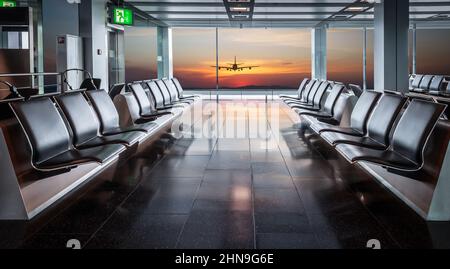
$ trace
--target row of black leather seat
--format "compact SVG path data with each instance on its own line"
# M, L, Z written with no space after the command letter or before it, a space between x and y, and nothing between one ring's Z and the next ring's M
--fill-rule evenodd
M187 104L191 104L200 98L199 96L185 96L184 91L177 78L172 79L165 79L151 80L139 81L132 83L128 85L136 96L144 96L144 92L150 99L150 105L155 111L170 109L176 107L182 107Z
M120 125L118 112L112 100L105 90L77 91L71 91L61 94L32 97L28 99L9 103L26 135L32 151L32 165L36 170L47 171L72 168L80 164L91 162L103 163L118 155L128 147L132 146L151 135L159 126L156 120L161 117L173 118L177 115L172 111L158 111L152 108L149 97L133 87L133 96L136 100L134 110L139 111L139 116L130 126L124 127Z
M305 108L294 110L311 122L310 128L332 146L351 163L363 161L379 164L388 167L408 171L415 171L421 168L423 164L423 150L428 138L437 122L445 110L446 105L419 99L409 99L403 95L390 92L383 93L372 91L364 91L358 99L352 111L350 118L350 127L341 127L336 119L333 121L328 119L333 118L332 105L327 106L326 111L319 112L305 111ZM342 93L343 87L336 84L332 89L325 103L331 103L335 96ZM295 109L291 102L284 98L285 103ZM308 89L306 85L302 91L302 97ZM318 81L304 84L309 85ZM318 82L322 85L327 82ZM321 92L317 90L316 94Z
M323 121L336 124L340 121L340 117L344 109L343 105L338 102L341 94L346 88L342 83L326 81L322 81L313 79L312 80L304 79L301 84L298 91L298 97L280 96L284 102L300 115L319 118Z
M425 75L417 74L410 77L411 84L410 91L414 92L430 94L434 95L438 95L449 96L450 94L450 85L443 75Z

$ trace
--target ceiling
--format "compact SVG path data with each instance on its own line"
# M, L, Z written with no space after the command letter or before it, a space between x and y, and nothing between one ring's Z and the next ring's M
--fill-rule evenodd
M132 1L125 2L132 5L150 20L156 24L177 27L307 27L313 27L323 24L327 24L331 27L359 27L364 26L371 27L373 23L373 0L249 0L148 0ZM411 24L415 24L419 27L437 27L450 28L450 1L444 1L410 0L410 16Z

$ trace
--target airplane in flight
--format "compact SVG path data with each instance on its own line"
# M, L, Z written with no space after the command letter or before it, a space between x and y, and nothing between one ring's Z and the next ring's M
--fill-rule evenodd
M237 60L235 55L234 62L235 63L228 63L229 66L219 66L218 69L221 70L221 69L225 69L228 71L244 71L242 70L247 69L251 70L252 68L256 68L260 66L240 66L244 64L245 63L237 63ZM210 66L215 68L217 67L215 66Z

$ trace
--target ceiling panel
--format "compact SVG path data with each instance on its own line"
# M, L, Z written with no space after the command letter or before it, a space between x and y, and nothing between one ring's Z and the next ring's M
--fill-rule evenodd
M240 19L237 24L233 22L231 12L228 13L223 0L142 0L140 1L126 1L163 24L171 26L180 26L195 25L196 27L235 26L243 25L247 27L312 27L322 24L329 24L330 26L347 24L353 27L359 24L365 26L373 24L373 7L363 12L349 12L344 9L350 5L361 5L355 0L254 0L250 19ZM450 29L450 18L444 18L445 14L450 15L450 1L436 0L410 0L410 12L411 23L415 23L419 26L437 22L441 25L448 21ZM340 15L345 15L349 17L343 19ZM365 6L370 5L365 2ZM339 19L335 19L337 14Z

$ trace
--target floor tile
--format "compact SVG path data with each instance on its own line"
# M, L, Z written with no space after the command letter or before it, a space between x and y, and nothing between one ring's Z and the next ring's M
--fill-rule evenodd
M94 237L88 242L87 248L119 248L134 249L138 248L149 249L157 249L174 248L183 226L187 219L187 215L139 215L117 212L102 229L94 235Z
M191 214L185 226L178 244L177 248L239 248L237 249L246 248L254 248L253 223L252 215L248 213L230 212L214 212L198 211Z
M284 234L270 233L268 234L256 234L256 244L258 249L315 249L319 248L317 241L313 234Z
M210 160L207 166L207 169L213 169L234 170L238 169L243 170L247 170L251 168L251 159L249 151L232 151L228 152L220 151L215 151L212 155Z
M201 182L200 178L173 178L169 179L164 179L154 180L139 187L124 203L121 208L130 212L144 214L188 214L191 210Z
M254 189L254 200L255 212L274 213L293 213L304 214L304 209L302 203L296 191L292 189Z
M166 156L153 170L149 176L164 177L202 177L207 165L210 158L209 156Z

